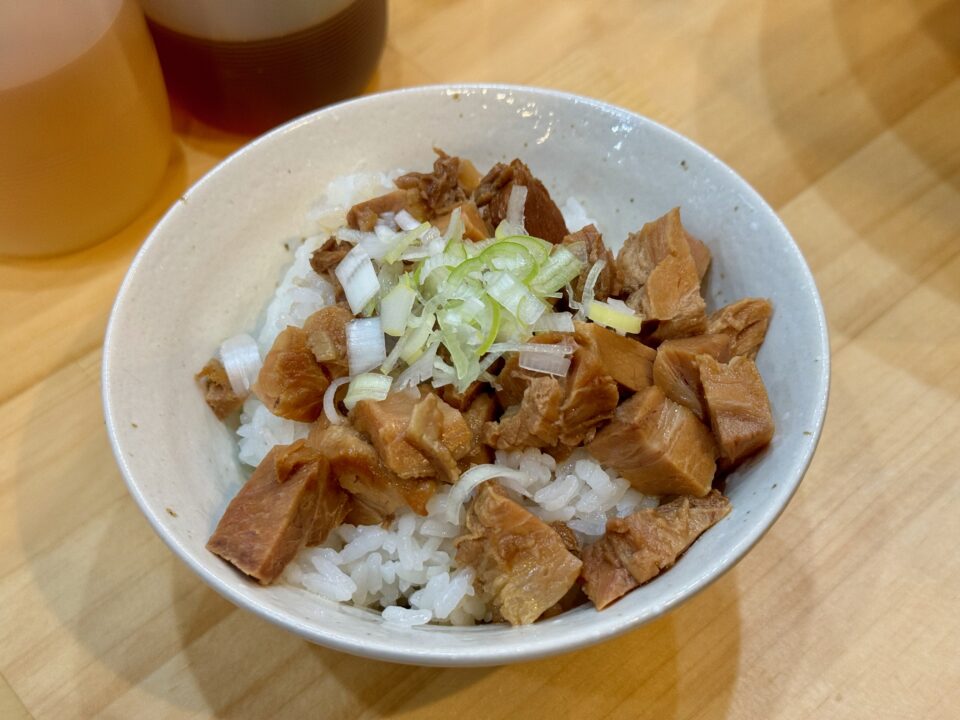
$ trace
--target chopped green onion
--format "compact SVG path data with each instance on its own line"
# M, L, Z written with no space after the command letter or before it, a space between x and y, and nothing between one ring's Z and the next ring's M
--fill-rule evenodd
M528 190L526 186L514 183L509 194L508 199L505 220L513 226L523 227L524 223L524 214L525 206L528 194Z
M418 240L432 227L430 223L424 222L413 229L403 233L393 241L392 247L384 254L383 259L386 263L394 263L401 259L402 253L414 242Z
M394 219L397 224L402 230L407 231L414 229L421 224L405 209L400 211L395 215Z
M414 362L421 354L434 328L435 318L434 313L429 313L422 316L415 325L412 320L408 323L413 326L398 342L402 344L400 352L401 357L408 365Z
M397 262L398 263L381 264L378 273L378 278L380 285L380 293L381 297L385 295L396 285L400 278L404 273L404 268L403 263Z
M493 244L504 242L509 242L522 245L534 256L539 263L545 261L555 246L548 242L542 239L523 234L514 234L495 239Z
M587 316L596 323L609 327L623 334L630 333L640 333L642 318L630 309L626 311L611 305L605 302L592 300L587 309Z
M380 315L383 332L394 337L401 337L406 330L407 325L417 294L407 283L399 282L380 300Z
M397 388L403 388L407 386L415 386L422 382L431 378L434 372L434 364L439 345L439 341L432 344L405 370L398 376L396 383Z
M482 253L480 256L461 262L454 267L446 281L446 285L451 290L455 290L466 280L472 276L479 278L486 266Z
M458 205L451 213L447 229L443 236L444 250L448 250L451 244L457 242L461 242L465 231L461 209Z
M478 349L478 354L483 354L488 352L490 347L495 341L499 332L501 323L501 313L500 306L490 298L485 296L484 303L486 310L482 327L486 326L486 333L483 341Z
M540 294L552 293L562 288L580 274L583 265L576 256L563 246L557 245L544 263L531 283L531 289Z
M335 397L337 392L342 385L350 382L350 377L342 377L336 379L331 382L324 394L323 401L323 407L324 413L331 424L339 424L343 423L344 419L339 413L336 407Z
M506 220L503 220L498 226L495 231L495 237L497 240L513 235L524 235L525 233L523 228L510 223Z
M389 374L393 371L400 360L400 356L403 349L403 339L401 338L395 342L393 347L380 367L380 371L385 374Z
M349 375L354 376L366 372L380 365L386 359L385 340L379 317L352 320L347 323L345 329L349 369Z
M532 325L545 311L546 305L525 285L508 273L503 271L490 272L486 290L488 295L495 300L518 320L525 325Z
M572 314L567 312L545 312L537 321L532 328L534 332L574 332L575 329Z
M489 352L501 354L507 352L515 352L538 353L550 355L563 356L572 354L576 348L571 342L551 343L500 342L493 345L489 348Z
M563 377L567 375L571 364L571 359L566 357L533 352L520 352L518 361L519 367L526 370Z
M359 314L380 291L380 284L370 257L364 249L358 245L353 248L341 261L335 269L335 275L343 288L351 310L355 314Z
M388 396L393 380L387 375L376 373L364 373L356 376L351 380L343 404L351 411L360 400L371 400L378 401L383 400Z
M580 302L580 307L577 314L578 319L582 319L594 298L594 289L601 273L606 265L606 261L601 258L595 262L589 271L585 280L584 286Z
M537 273L537 263L533 256L524 245L506 241L501 241L484 250L478 258L484 262L489 269L509 271L512 275L522 277L525 282Z

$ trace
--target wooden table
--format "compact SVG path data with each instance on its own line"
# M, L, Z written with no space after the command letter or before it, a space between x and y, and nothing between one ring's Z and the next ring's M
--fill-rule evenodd
M0 549L0 718L150 717L489 718L960 718L960 191L960 2L953 0L771 0L555 2L551 4L505 0L394 0L388 49L370 90L441 81L504 81L553 87L603 98L662 121L711 149L750 180L782 216L813 267L829 316L834 365L830 408L819 452L793 503L760 545L720 582L669 615L621 638L580 652L514 667L456 670L411 668L358 659L311 645L231 606L200 582L157 538L128 496L107 444L99 395L100 346L111 302L131 258L152 225L183 189L241 143L177 115L177 147L158 197L127 230L89 251L47 261L0 261Z

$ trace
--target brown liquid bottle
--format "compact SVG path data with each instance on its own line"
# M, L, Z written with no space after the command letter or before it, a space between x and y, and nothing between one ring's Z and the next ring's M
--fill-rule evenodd
M386 0L142 0L170 95L202 121L229 131L254 135L316 108L359 94L376 69L384 44L386 32Z

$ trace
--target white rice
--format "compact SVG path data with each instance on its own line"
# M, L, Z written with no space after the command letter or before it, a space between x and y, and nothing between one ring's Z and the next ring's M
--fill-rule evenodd
M427 504L428 514L420 517L408 509L400 512L388 527L343 525L332 532L324 546L303 549L284 571L282 580L329 600L380 610L385 622L411 626L433 622L464 626L491 619L490 603L473 589L474 570L456 565L454 540L463 529L447 521L445 511L450 489L445 485ZM496 452L496 463L521 471L527 479L518 483L530 497L511 491L515 499L546 522L563 521L586 543L603 534L608 518L621 517L643 507L656 507L657 499L641 495L625 480L605 470L581 449L558 466L554 458L533 448L518 452ZM310 268L309 257L328 235L344 224L346 212L353 204L391 190L400 170L389 173L362 173L344 176L330 183L320 202L307 214L304 240L266 309L256 342L265 356L277 335L288 325L301 325L309 315L334 301L334 288ZM252 394L244 404L238 433L239 459L248 466L256 467L274 445L291 443L308 435L310 425L275 416ZM577 199L571 198L561 208L571 231L593 222Z
M579 230L588 225L592 224L599 227L594 219L589 217L585 208L576 198L571 196L566 201L560 209L566 225L568 229L572 232Z

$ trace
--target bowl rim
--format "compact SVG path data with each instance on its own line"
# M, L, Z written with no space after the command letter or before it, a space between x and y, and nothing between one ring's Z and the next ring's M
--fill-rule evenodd
M605 113L622 116L672 137L673 141L697 153L738 183L745 197L769 211L791 255L799 262L804 288L813 302L818 330L819 371L814 416L815 426L794 466L794 472L782 503L756 515L741 541L728 548L716 570L673 592L666 600L625 615L597 612L596 621L574 633L559 632L532 642L528 636L521 644L508 643L490 646L464 646L459 652L430 650L429 643L389 644L333 628L323 629L260 604L209 571L166 528L141 491L126 460L117 431L118 420L111 402L113 357L116 329L126 298L131 294L140 267L154 245L160 243L166 226L184 203L174 202L150 232L129 266L112 306L103 344L101 391L106 427L111 447L128 490L144 516L164 543L213 590L234 604L308 640L346 653L399 663L442 666L479 666L531 660L583 648L635 628L659 617L701 592L732 569L762 538L788 506L810 464L822 434L829 396L831 364L828 328L822 301L811 271L796 242L777 213L743 177L707 149L678 132L650 118L613 103L573 93L527 85L496 83L441 83L407 87L357 97L314 110L289 121L248 142L215 165L181 195L186 200L209 184L222 170L268 143L343 107L376 104L386 98L461 92L501 92L545 96L564 102L589 105ZM523 628L515 628L520 639Z

